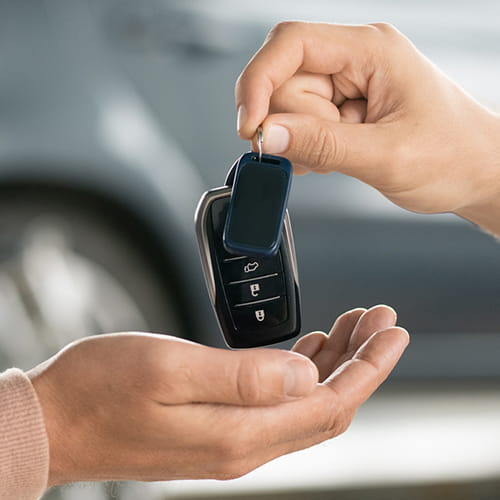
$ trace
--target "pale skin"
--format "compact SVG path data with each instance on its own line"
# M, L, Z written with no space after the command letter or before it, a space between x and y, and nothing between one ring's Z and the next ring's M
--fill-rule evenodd
M285 155L294 164L296 173L337 171L357 178L376 188L389 199L403 208L422 213L453 212L500 236L500 117L482 106L450 80L415 48L407 38L390 25L383 24L356 26L295 22L278 24L239 77L236 87L239 135L246 140L254 138L257 126L263 124L264 152Z
M368 310L356 309L343 314L336 321L329 334L314 332L300 339L291 352L268 349L258 349L234 352L207 347L172 337L140 333L114 334L87 338L72 344L29 373L42 406L50 444L50 461L49 486L77 481L118 480L132 479L149 481L189 478L210 478L225 479L238 477L281 455L305 448L336 436L346 430L358 408L388 376L410 340L405 330L395 326L396 313L388 306L377 306Z

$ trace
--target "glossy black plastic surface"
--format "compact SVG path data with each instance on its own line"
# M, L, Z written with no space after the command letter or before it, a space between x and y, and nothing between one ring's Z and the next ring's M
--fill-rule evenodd
M260 257L234 256L226 251L223 244L223 234L229 203L229 195L215 200L210 205L205 223L209 252L214 276L215 290L214 308L226 341L230 347L241 348L263 346L286 340L295 336L301 331L299 292L293 269L293 257L288 246L284 244L281 237L277 253L272 257Z

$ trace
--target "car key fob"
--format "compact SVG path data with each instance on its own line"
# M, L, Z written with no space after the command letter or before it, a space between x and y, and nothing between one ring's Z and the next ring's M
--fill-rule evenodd
M276 156L247 153L237 160L231 169L226 179L226 185L210 190L202 195L195 216L196 229L202 266L211 302L227 344L234 348L244 348L268 345L286 340L296 336L300 332L301 322L298 275L294 243L288 211L283 207L283 225L273 221L273 227L279 226L281 233L276 246L272 243L273 250L262 257L261 249L257 252L239 250L238 254L228 251L224 243L224 234L233 188L234 179L240 163L257 162L271 169L284 159ZM245 233L241 232L241 237L236 240L245 240Z

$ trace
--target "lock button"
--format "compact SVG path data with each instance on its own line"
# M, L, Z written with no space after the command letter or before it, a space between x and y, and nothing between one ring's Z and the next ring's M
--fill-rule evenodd
M242 282L226 286L226 293L231 306L240 305L245 303L249 303L266 299L277 298L284 295L285 291L284 283L282 275L276 273L273 275L259 279L252 279Z
M232 307L232 313L233 319L236 329L244 331L255 331L276 326L286 321L288 312L287 307L286 297L280 297L276 299L264 300L259 302Z

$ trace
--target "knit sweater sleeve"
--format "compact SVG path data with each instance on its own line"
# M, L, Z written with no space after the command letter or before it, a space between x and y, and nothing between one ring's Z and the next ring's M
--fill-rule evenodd
M47 485L49 462L49 446L42 411L34 389L28 377L21 371L17 369L10 369L0 375L0 500L33 500L39 498L43 493Z

